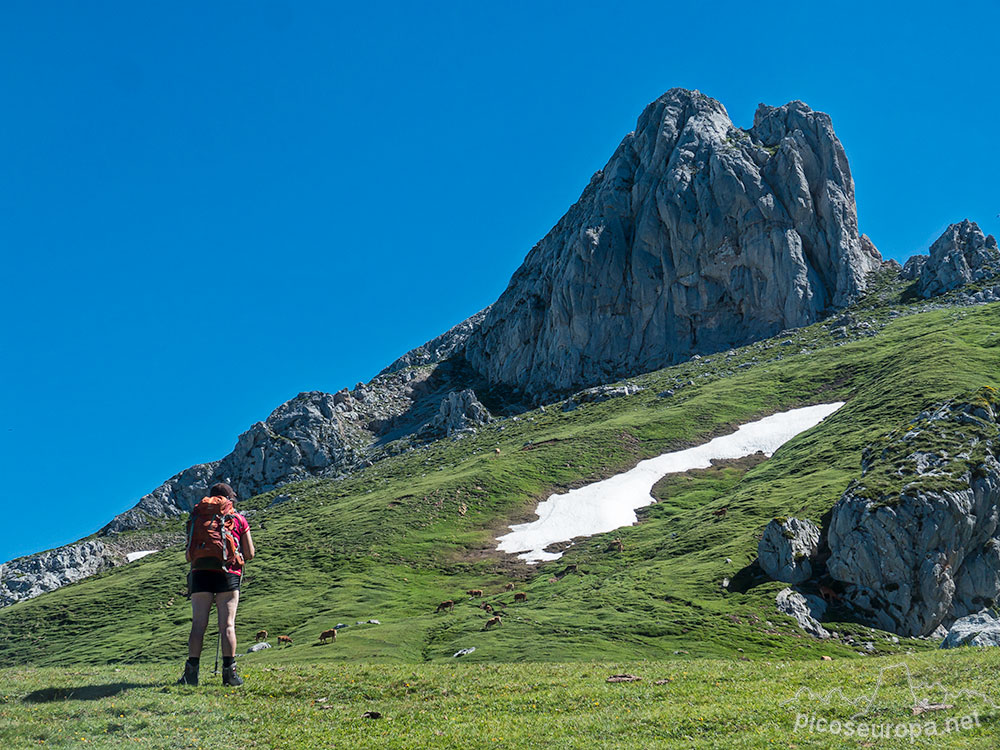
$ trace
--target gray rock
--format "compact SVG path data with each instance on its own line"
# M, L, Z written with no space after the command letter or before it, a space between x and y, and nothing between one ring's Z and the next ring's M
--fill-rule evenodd
M758 557L761 568L774 580L790 583L800 583L812 577L812 561L818 550L820 538L820 531L811 521L792 518L775 518L768 524L758 545Z
M994 237L985 235L974 221L964 220L959 223L950 225L931 247L928 256L918 255L909 259L903 269L902 278L917 280L916 293L924 299L943 294L971 282L997 275L1000 271L1000 250Z
M262 642L254 645L248 648L247 653L252 653L271 648L270 644L266 642Z
M904 280L911 281L920 278L923 269L927 262L929 256L919 254L910 257L903 266L900 273L900 278Z
M830 633L821 625L819 621L825 613L826 603L819 597L812 595L805 595L790 588L785 588L777 594L776 605L779 612L793 617L804 631L817 638L826 639L830 637Z
M614 398L633 395L644 390L641 386L630 384L622 384L620 385L604 385L586 389L575 394L564 404L563 411L574 411L581 403L599 403ZM673 395L673 391L668 391L669 395Z
M967 615L955 621L940 645L942 649L964 646L1000 646L1000 622L989 613L984 611L978 613Z
M486 408L477 398L473 390L467 389L449 393L441 402L438 414L419 431L421 435L430 437L443 435L450 436L456 433L468 431L492 421L492 416Z
M5 606L38 596L112 567L125 561L116 556L109 547L99 540L88 540L20 558L0 565L0 606Z
M866 274L882 262L871 243L862 241L858 233L853 182L845 153L827 116L795 101L779 108L760 105L751 130L735 128L722 104L696 91L673 89L648 106L603 170L596 173L578 201L528 255L505 291L465 342L465 358L492 382L519 387L531 394L562 392L679 362L694 353L726 349L814 322L829 309L844 306L864 288Z
M996 457L999 433L992 404L982 396L966 401L948 402L924 413L877 444L878 450L866 449L862 463L863 477L850 485L833 508L828 536L830 555L827 565L830 576L847 584L844 597L883 629L903 635L925 636L963 616L993 605L1000 597L1000 518L997 505L1000 500L1000 464ZM967 459L974 449L984 453L971 470ZM934 453L915 446L935 444Z

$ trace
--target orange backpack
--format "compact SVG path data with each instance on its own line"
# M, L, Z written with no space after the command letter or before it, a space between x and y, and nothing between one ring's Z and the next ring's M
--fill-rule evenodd
M188 551L192 566L199 567L194 563L201 558L212 558L218 560L221 568L242 567L244 561L234 532L235 524L235 511L230 499L223 497L206 497L193 507L187 524Z

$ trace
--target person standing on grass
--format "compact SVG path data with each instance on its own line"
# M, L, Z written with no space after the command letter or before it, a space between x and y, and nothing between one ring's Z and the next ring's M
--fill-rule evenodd
M200 657L213 601L216 605L223 658L222 683L227 686L238 686L244 684L235 667L236 638L235 621L244 564L255 556L255 548L248 523L243 515L236 513L233 504L237 494L229 484L217 483L210 488L209 495L193 507L187 526L188 541L186 559L192 565L187 577L192 608L192 626L189 638L189 655L179 684L197 685Z

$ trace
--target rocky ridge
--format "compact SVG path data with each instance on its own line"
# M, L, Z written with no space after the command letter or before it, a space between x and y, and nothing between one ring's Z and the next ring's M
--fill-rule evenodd
M105 535L148 526L151 521L185 514L202 498L213 483L224 481L232 485L240 498L248 498L287 483L313 477L337 477L369 463L369 451L382 439L425 431L448 433L448 424L441 422L441 409L460 408L473 412L464 429L488 421L489 414L476 416L476 406L485 412L472 390L464 388L461 407L453 404L452 375L432 364L388 372L355 387L332 394L317 391L302 393L277 408L265 421L256 423L240 436L233 451L220 461L194 466L178 474L139 500L134 507L116 517L98 533Z

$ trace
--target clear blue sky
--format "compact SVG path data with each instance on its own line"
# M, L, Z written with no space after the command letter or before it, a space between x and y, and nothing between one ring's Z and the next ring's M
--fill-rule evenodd
M2 404L0 561L88 535L176 471L229 453L239 433L301 390L334 390L369 378L392 359L495 300L530 247L554 224L633 125L642 107L671 86L695 87L723 102L738 126L750 126L756 105L800 99L831 115L854 170L861 227L886 256L902 259L925 248L947 224L969 216L990 232L1000 231L1000 87L996 49L997 3L908 4L904 13L872 3L716 4L704 11L697 3L487 3L122 2L7 2L0 10L0 195Z

